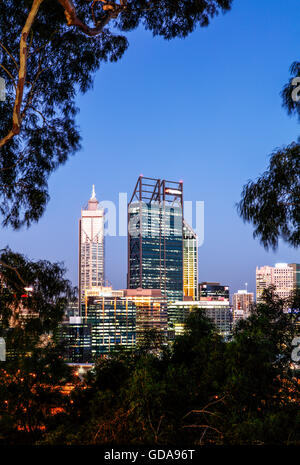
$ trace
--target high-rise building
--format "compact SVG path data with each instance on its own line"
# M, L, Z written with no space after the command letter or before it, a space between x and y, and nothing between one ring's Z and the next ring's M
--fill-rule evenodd
M238 290L238 292L233 294L233 318L235 322L239 319L243 319L248 317L250 313L251 306L253 305L254 301L254 294L249 292L246 290Z
M106 292L102 295L89 297L85 305L85 316L82 311L83 321L91 325L91 334L92 344L91 348L92 360L95 361L98 357L109 353L118 346L122 346L127 349L134 348L136 341L136 311L135 306L132 302L127 300L122 297L116 297L111 294L110 297Z
M198 246L197 235L189 225L184 220L183 225L183 270L184 292L184 297L193 300L197 300L198 296Z
M128 302L132 302L135 306L136 324L136 342L138 343L143 340L145 332L154 329L163 336L167 338L167 326L168 322L167 311L167 302L160 289L127 289L123 291L124 293L124 297Z
M256 267L256 299L258 303L262 302L262 295L264 290L271 286L275 286L275 292L277 296L283 299L288 299L292 295L293 291L300 288L300 265L298 264L277 263L274 267L268 266L264 266L260 268Z
M139 176L131 199L128 206L128 288L133 289L139 288L146 289L160 289L162 293L169 300L182 300L183 296L183 183L150 178Z
M86 208L81 210L81 217L79 221L79 307L84 300L85 290L104 285L104 209L99 207L99 203L96 197L94 186L93 185L92 195Z
M229 301L229 288L230 287L221 285L219 282L203 282L199 283L199 300L202 301Z

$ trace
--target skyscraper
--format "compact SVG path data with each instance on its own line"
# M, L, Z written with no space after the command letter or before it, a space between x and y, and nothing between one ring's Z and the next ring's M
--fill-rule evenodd
M300 265L298 264L277 263L274 267L268 266L264 266L260 268L256 267L256 298L258 303L262 301L262 294L265 289L272 285L275 286L275 291L278 297L285 299L289 298L294 290L300 289Z
M94 287L102 286L104 282L104 209L99 207L99 203L96 197L94 185L93 186L92 195L88 202L87 207L81 211L81 217L79 221L79 306L81 309L81 305L84 300L85 291Z
M128 288L134 289L138 288L147 289L160 289L162 293L169 300L182 300L183 296L183 183L150 178L139 176L131 199L128 206Z
M198 294L198 252L197 235L189 225L184 220L183 225L183 257L184 267L183 271L184 289L184 298L190 298L193 300L197 300Z

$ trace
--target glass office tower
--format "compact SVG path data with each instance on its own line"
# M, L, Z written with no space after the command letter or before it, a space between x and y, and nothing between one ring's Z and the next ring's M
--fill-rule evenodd
M183 183L150 178L140 176L138 180L128 207L128 289L160 289L163 295L169 300L181 300L183 296Z
M198 253L197 249L198 245L197 236L191 227L184 220L183 225L183 251L184 269L183 273L184 287L184 297L193 300L197 300L198 296Z
M86 316L82 320L91 325L91 353L93 362L98 357L109 353L118 346L122 346L127 349L134 348L136 341L136 308L133 302L123 298L103 295L98 297L89 297L86 305L87 307Z
M165 337L167 334L167 306L166 301L159 290L147 290L136 289L132 290L111 291L111 295L101 291L99 296L88 297L85 307L81 313L86 316L82 320L91 325L91 333L92 355L93 360L102 355L108 354L118 346L123 346L124 348L131 349L138 343L142 341L145 331L155 329Z
M70 317L68 321L63 322L60 326L58 335L60 341L63 345L63 355L65 360L69 363L89 363L92 359L92 336L91 325L82 321L81 317Z
M215 326L218 333L227 340L232 334L232 328L233 316L229 301L210 301L199 301L191 302L193 301L173 302L168 304L168 335L170 340L174 339L174 337L183 334L185 330L186 321L190 314L198 310L202 310L205 315L212 321Z
M135 305L136 311L136 342L139 343L143 341L145 332L154 329L163 337L167 337L168 320L167 309L167 302L159 289L126 289L124 292L124 297Z

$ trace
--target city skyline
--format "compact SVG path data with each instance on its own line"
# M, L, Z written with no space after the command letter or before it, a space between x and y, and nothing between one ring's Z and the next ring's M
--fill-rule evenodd
M117 202L118 192L129 192L140 172L155 177L183 179L185 186L185 198L192 201L201 200L205 201L205 242L199 249L199 281L217 281L228 284L232 292L243 288L245 282L249 282L249 291L255 292L255 266L272 265L278 262L299 263L298 252L281 243L277 253L264 251L258 241L252 238L252 225L244 225L233 206L239 201L242 188L248 179L257 177L266 168L269 153L298 136L297 121L289 118L281 107L280 90L289 77L289 65L297 56L297 14L300 10L299 2L291 1L294 16L281 9L281 1L272 1L272 8L262 2L246 0L243 4L236 4L230 14L220 17L206 30L198 31L184 41L165 42L139 30L129 36L132 45L120 62L113 65L104 65L95 82L94 89L83 98L77 97L82 111L78 118L81 127L83 149L50 178L50 200L45 214L37 224L18 232L7 229L2 231L1 246L7 245L33 259L45 258L54 261L64 261L73 284L77 286L77 223L81 208L90 192L90 184L96 184L99 198ZM107 276L115 288L126 288L127 238L108 237L106 243L106 264ZM116 118L123 119L116 138ZM111 93L117 86L121 86L122 93ZM141 119L141 101L146 109ZM252 26L253 20L257 26L254 35ZM99 111L99 102L105 111ZM190 80L186 86L186 74ZM282 21L286 27L282 30Z
M105 251L104 256L105 260L104 269L110 268L109 265L112 251L110 247L107 247L107 242L112 242L114 239L124 241L123 256L119 257L123 260L127 258L127 237L119 237L117 234L116 237L109 236L105 236ZM121 272L119 274L118 279L111 279L111 275L105 275L105 280L112 285L114 289L126 289L127 285L127 277L126 279L127 266L125 269L125 273ZM263 262L259 265L256 265L252 271L253 275L253 287L248 289L256 295L256 268L260 266L267 266L271 267L275 265L274 259L277 259L278 252L274 253L270 252L265 254L273 258L267 263ZM231 285L230 278L228 280L225 273L225 279L217 279L218 275L217 268L215 274L210 276L211 277L210 281L220 281L222 285L226 282L229 286L230 294L231 298L240 288L244 288L247 283L241 280L240 285L235 288ZM72 281L74 286L78 286L80 289L80 279L78 279L78 274L80 267L80 263L78 259L77 268L72 270L67 270L67 275ZM206 277L201 267L201 245L198 249L198 282L203 281ZM93 185L93 192L88 204L94 199L98 204L99 202L96 198L94 184ZM79 257L80 251L78 245L78 236L74 255ZM88 211L88 208L83 201L81 208L81 212ZM117 232L119 229L119 217L116 220ZM116 202L116 211L118 211L118 202ZM249 272L250 279L247 280L251 282L251 277ZM104 200L104 203L111 201ZM119 282L121 285L115 284ZM102 207L100 207L101 211ZM279 263L285 262L283 261Z
M249 284L249 292L253 292L256 296L256 268L264 266L273 266L277 263L296 263L296 250L291 250L291 254L284 252L280 253L280 249L274 253L273 251L265 252L262 247L258 244L261 249L262 255L267 256L268 262L262 261L250 270L248 270L245 281L243 279L232 281L226 274L218 272L218 267L207 277L211 278L206 280L207 276L201 266L201 252L202 246L198 247L198 282L205 281L218 281L222 284L227 283L229 286L231 296L240 289L244 289L247 281ZM119 256L122 262L126 261L127 266L127 238L116 235L116 237L109 236L105 236L105 251L104 256L105 260L104 269L109 270L105 275L105 280L112 284L114 289L126 289L127 285L127 279L126 277L127 269L126 265L121 272L118 268L118 275L113 276L110 264L110 260L113 252L113 241L123 242L123 246L121 250L122 255ZM75 228L76 247L73 253L75 257L75 268L67 269L67 276L72 282L74 286L79 286L78 274L80 263L76 259L79 255L78 240L78 229ZM82 212L86 206L83 201L80 208ZM25 251L29 258L34 258L38 259L39 257L34 257ZM63 261L67 264L62 257L57 261ZM116 203L116 209L118 212L118 200ZM288 249L285 245L281 249ZM292 257L287 261L285 257ZM118 229L118 217L117 219L117 231ZM230 275L230 269L228 269L228 275ZM278 257L282 258L279 261ZM89 190L87 185L87 191Z
M150 460L193 460L200 464L204 450L234 451L241 446L246 450L300 446L300 121L299 0L19 0L0 1L0 209L0 443L4 448L48 451L63 446L79 451L97 450L100 459L140 464Z

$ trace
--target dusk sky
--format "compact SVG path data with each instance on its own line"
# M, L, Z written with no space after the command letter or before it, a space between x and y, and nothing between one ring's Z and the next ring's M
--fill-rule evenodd
M289 66L299 57L299 31L300 0L234 0L232 11L215 19L207 29L199 29L184 40L165 41L142 29L128 34L130 45L123 58L116 64L104 64L96 76L93 90L77 98L80 111L78 122L82 137L82 150L50 177L50 199L46 212L39 223L17 232L7 229L1 231L1 247L8 245L14 250L25 254L30 258L65 262L69 277L77 286L78 248L78 221L81 209L88 201L94 183L98 200L110 200L118 204L118 192L127 192L130 197L138 177L142 173L146 176L184 182L184 200L205 201L205 240L199 251L199 281L219 281L230 286L231 293L244 288L246 281L251 292L255 290L255 266L272 265L277 262L300 262L299 252L281 244L276 253L265 251L258 241L252 238L253 229L251 225L245 225L236 212L235 203L239 201L243 185L250 179L255 179L266 170L271 152L276 148L296 140L299 134L299 124L288 116L282 106L280 91L289 78ZM127 258L127 241L125 237L106 237L106 276L116 288L126 288Z

